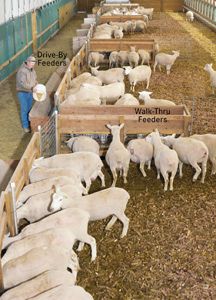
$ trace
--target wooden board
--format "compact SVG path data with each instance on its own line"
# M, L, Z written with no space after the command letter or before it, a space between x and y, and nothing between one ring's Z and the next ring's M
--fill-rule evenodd
M162 114L162 112L167 112L171 115L183 115L183 114L185 110L185 106L181 105L172 106L156 107L148 107L143 105L135 106L124 106L106 105L102 105L100 106L82 106L60 107L60 113L62 114L75 115L138 115L142 113L143 114Z
M123 22L131 20L136 20L134 21L140 20L144 20L144 17L141 15L123 15L107 16L105 15L104 17L103 15L99 17L98 23L101 24L111 22Z
M89 44L89 51L109 52L116 51L124 50L126 51L130 50L130 46L135 46L137 50L140 49L144 49L150 52L155 52L155 40L153 39L97 39L91 38Z
M32 43L33 51L34 52L36 52L37 48L37 25L36 12L31 12L31 16L32 30L32 39L33 45Z
M185 127L185 118L188 125L190 116L176 115L112 115L64 115L60 114L58 122L59 126L59 134L79 133L92 134L108 134L109 130L107 129L106 124L119 124L123 122L125 124L124 129L125 134L146 134L153 131L156 127L163 134L168 134L175 133L179 134L183 133L183 132L187 134L188 128Z

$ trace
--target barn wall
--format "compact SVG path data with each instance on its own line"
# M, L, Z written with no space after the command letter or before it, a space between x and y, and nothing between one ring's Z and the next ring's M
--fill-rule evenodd
M149 8L149 7L153 7L155 10L156 11L164 11L169 10L178 11L182 10L183 0L150 0L152 1L146 0L133 0L130 2L134 3L138 3L143 6ZM91 11L92 7L94 7L94 4L98 3L101 1L93 0L78 0L78 10L85 11Z
M29 12L23 15L8 21L0 26L0 82L6 78L16 70L28 56L34 52L40 47L62 27L72 16L76 11L76 0L57 0L45 5L34 11Z

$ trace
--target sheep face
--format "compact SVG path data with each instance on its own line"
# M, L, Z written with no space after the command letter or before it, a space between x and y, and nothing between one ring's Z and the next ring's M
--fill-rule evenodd
M124 70L125 75L127 75L131 72L132 68L133 67L127 66L125 66L124 68L125 72Z
M210 64L206 64L204 68L204 70L208 72L212 67L212 63Z
M176 56L176 58L180 56L180 51L174 51L173 49L172 53Z
M61 209L62 207L63 202L66 196L67 198L67 195L62 192L58 190L59 191L57 191L53 194L51 198L52 198L50 205L48 210L51 212L55 212Z
M113 126L109 124L105 125L108 127L106 128L109 128L113 136L117 136L115 135L119 134L120 130L124 127L124 123L123 122L120 126L116 125L113 125Z
M141 92L139 92L139 98L140 100L144 100L145 102L146 98L149 98L152 93L153 92L143 91Z

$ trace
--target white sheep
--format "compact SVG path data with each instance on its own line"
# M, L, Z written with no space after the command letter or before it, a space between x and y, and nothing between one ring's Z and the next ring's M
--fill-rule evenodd
M109 68L116 67L118 66L118 51L112 51L109 56Z
M74 265L74 256L76 261L77 259L75 252L71 250L66 250L60 246L50 247L45 246L43 247L37 247L29 251L23 255L9 261L3 265L4 288L7 289L33 278L46 271L54 269L55 270L67 270L67 268L71 268L73 271Z
M78 136L76 137L70 138L70 139L66 141L66 143L69 149L73 152L78 152L83 151L96 153L99 156L100 146L97 141L90 137L86 136Z
M99 64L104 62L104 55L98 52L90 52L88 56L88 66L91 67L89 66L93 66L95 67L99 65Z
M30 197L29 198L25 203L24 205L18 207L17 212L17 219L18 223L21 219L25 219L27 220L31 223L35 222L51 214L49 207L51 201L51 197L54 191L53 188L51 190L43 193L39 193ZM72 197L77 197L82 195L82 192L78 186L72 185L64 185L62 186L61 186L63 191Z
M140 92L139 93L139 99L144 101L144 104L147 106L173 106L177 105L172 101L163 99L154 99L149 96L153 93L152 92L144 91Z
M154 8L145 8L142 6L138 6L136 10L139 14L146 15L148 16L150 20L152 20Z
M54 177L62 176L66 176L72 178L70 179L74 181L74 185L79 185L79 184L81 181L80 176L76 171L68 169L62 168L53 168L51 169L43 167L38 167L32 166L32 167L29 172L29 179L31 183L37 182L43 180Z
M99 78L103 83L104 84L109 84L117 82L123 82L124 80L124 69L120 68L114 68L102 71L103 70L99 71L98 68L100 67L93 68L92 66L91 68L91 73L95 76Z
M55 300L59 299L64 300L94 300L92 296L87 291L86 293L85 289L80 286L75 286L59 285L61 286L56 286L56 287L49 290L30 299L35 300L47 300L47 299L51 300Z
M195 134L189 137L202 141L207 147L209 152L209 158L212 164L212 169L211 173L212 175L216 174L216 134Z
M118 52L118 61L121 67L122 67L129 64L128 55L128 51L124 51L122 50Z
M70 94L61 104L61 107L65 107L73 105L100 105L101 103L99 90L95 88L95 89L90 91L89 88L89 84L85 83L82 83L82 85L79 90L75 93L74 94ZM93 85L96 87L98 86Z
M122 39L124 35L123 32L123 28L118 28L120 29L115 29L113 34L115 39Z
M170 182L170 191L174 190L173 189L173 183L178 167L179 160L176 151L171 149L167 146L162 143L158 130L154 131L156 132L153 132L146 137L146 141L152 143L152 144L154 148L154 160L157 171L157 179L160 179L160 173L161 173L164 179L165 184L164 187L164 191L167 191L169 180ZM171 173L170 180L169 179L169 173Z
M188 137L183 137L175 138L175 135L170 136L162 137L162 141L167 145L172 147L177 153L179 158L179 173L181 178L183 176L182 171L183 163L188 164L195 168L196 172L193 177L193 181L196 181L202 170L202 175L201 182L204 183L206 173L206 169L208 157L208 149L206 145L201 141ZM198 164L201 163L202 165L202 169L201 169Z
M102 182L102 186L105 186L104 176L101 170L103 164L100 158L97 154L90 152L74 152L76 153L64 154L57 154L51 157L47 158L38 159L34 161L33 166L40 166L50 168L68 168L76 171L79 175L82 181L86 183L87 193L89 190L91 185L91 181L96 179L98 175Z
M135 24L135 30L136 32L140 32L145 33L143 32L147 31L147 25L145 21L141 20L138 20L134 22Z
M120 170L120 173L124 173L123 174L124 183L127 183L127 175L129 167L130 159L130 155L129 151L125 148L124 144L120 141L120 131L124 126L124 124L119 125L121 126L115 125L111 126L110 124L107 124L107 126L110 130L113 138L111 143L110 144L105 157L107 163L110 168L111 171L113 176L113 181L112 186L116 186L117 176L117 170Z
M67 271L63 270L48 270L40 275L17 286L5 292L0 298L2 300L23 300L31 298L37 295L53 288L60 285L69 286L73 286L75 283L75 279L71 273Z
M135 87L138 82L148 81L147 82L146 88L148 89L152 72L150 67L145 65L141 65L143 66L138 66L133 69L132 68L128 66L124 67L125 69L125 74L129 76L128 77L130 84L130 88L133 92L135 91Z
M97 85L101 86L102 84L101 80L100 79L96 77L91 75L92 76L88 77L85 81L84 79L83 82L76 87L70 88L72 89L67 89L65 92L64 97L65 99L69 97L69 96L77 93L80 89L83 83L94 84L92 85Z
M116 82L102 86L99 86L97 87L93 85L88 85L89 90L93 90L97 89L98 90L100 94L100 98L102 102L102 104L111 103L112 103L119 99L125 92L125 86L124 82ZM113 69L112 69L110 70L115 70Z
M193 22L194 18L194 15L192 11L187 11L186 14L186 21Z
M151 57L149 52L143 49L140 49L137 51L139 55L141 60L140 64L143 65L145 63L147 63L149 66L149 64Z
M126 105L124 106L133 105L139 105L139 101L131 94L129 93L127 93L125 94L118 99L114 105L119 106Z
M91 78L91 74L89 72L85 72L72 79L71 83L70 84L70 88L75 88L80 87L82 83L86 81L90 76Z
M69 250L72 249L76 241L76 239L72 232L69 228L65 227L56 227L58 228L53 228L45 230L39 233L34 234L24 237L24 238L13 243L9 246L5 254L2 258L2 263L3 265L7 263L9 261L23 255L29 251L37 247L54 247L60 245L61 245L61 247ZM77 261L77 267L78 265L78 259ZM76 279L76 276L73 278Z
M128 54L128 58L130 67L132 68L138 66L139 62L139 55L136 51L136 48L132 46L130 46L130 52Z
M113 216L106 227L106 230L110 230L118 218L122 222L123 226L121 237L122 238L126 235L128 230L129 220L125 215L125 211L130 195L123 188L112 187L83 197L73 198L68 196L67 194L63 193L61 188L58 188L52 197L52 201L50 205L50 210L54 212L64 208L74 207L82 209L87 211L90 215L90 221L94 221L104 219L110 216Z
M17 201L17 207L26 202L29 197L35 195L48 191L49 191L52 189L53 185L58 185L62 186L63 185L67 185L67 184L72 186L74 185L74 181L73 178L65 176L57 176L59 177L54 177L45 179L41 181L36 182L26 185L20 193L18 198ZM79 188L80 188L81 191L83 191L83 189L80 184Z
M71 232L74 236L76 240L81 242L89 244L91 248L91 261L95 260L96 256L96 242L94 238L87 232L88 228L88 224L90 217L89 212L75 208L69 208L51 215L35 223L29 225L24 228L19 234L14 237L5 237L3 241L3 245L2 249L6 248L12 243L20 240L28 236L38 233L40 233L45 230L60 227L66 227L71 230ZM78 252L80 249L78 247Z
M171 68L177 58L178 56L179 58L180 52L178 51L172 51L173 54L172 55L164 53L157 53L155 57L155 62L153 67L154 73L157 65L158 65L160 72L161 70L161 65L162 65L166 67L167 74L169 75L170 73Z
M215 93L216 85L216 71L213 69L212 64L212 63L210 64L206 64L204 68L204 70L208 72L210 76L212 90L213 94Z
M145 164L148 164L148 169L152 168L151 167L151 162L153 155L153 147L151 143L149 143L144 139L134 139L128 142L127 148L130 153L130 157L131 161L135 162L140 164L140 170L143 176L146 177L146 173L144 169Z

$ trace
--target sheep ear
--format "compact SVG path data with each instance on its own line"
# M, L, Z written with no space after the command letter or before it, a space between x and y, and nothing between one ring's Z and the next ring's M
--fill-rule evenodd
M97 69L98 71L99 67L98 65L97 67L94 68Z
M158 133L159 133L158 129L156 128L154 131Z
M120 126L120 130L121 129L124 127L124 123L123 122Z
M174 134L171 135L174 139L176 136L175 132Z
M109 124L106 125L107 128L111 129L111 125Z
M210 64L211 68L213 64L211 62Z

